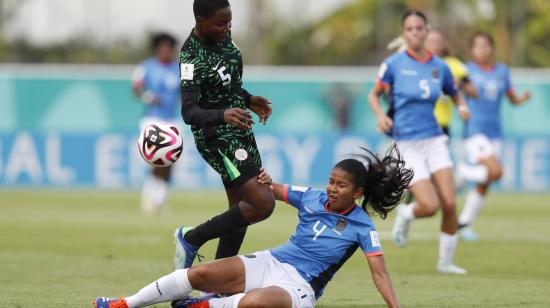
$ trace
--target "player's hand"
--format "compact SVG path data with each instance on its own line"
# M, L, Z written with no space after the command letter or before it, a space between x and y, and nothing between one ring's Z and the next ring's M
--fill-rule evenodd
M377 129L382 132L386 133L390 132L393 126L393 120L385 114L382 115L378 117Z
M468 106L464 104L463 105L459 105L457 109L459 114L459 117L463 119L465 121L469 121L471 117L471 114Z
M251 96L250 101L249 109L251 110L258 115L259 118L261 123L265 125L268 119L272 112L272 109L270 105L272 102L269 100L261 96Z
M268 185L271 190L273 190L272 182L272 178L271 177L265 170L266 169L261 168L260 170L260 174L258 176L258 181L261 185L262 184Z
M251 125L255 123L254 122L250 113L249 112L239 108L232 108L224 110L224 122L232 125L244 130L251 129Z
M522 103L523 103L530 99L530 92L526 92L521 96L520 101Z

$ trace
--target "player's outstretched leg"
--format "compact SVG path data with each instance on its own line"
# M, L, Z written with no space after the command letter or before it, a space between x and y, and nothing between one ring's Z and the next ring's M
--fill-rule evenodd
M275 203L273 195L268 186L258 183L256 175L244 183L237 191L242 197L242 201L225 212L212 218L192 229L179 228L176 232L176 253L174 268L187 268L191 266L196 255L196 251L206 242L246 227L251 224L261 221L269 217L273 210ZM185 250L182 255L181 249ZM180 252L178 257L178 248Z
M211 262L207 264L202 264L189 269L179 269L151 283L140 290L135 294L128 297L117 299L111 299L103 297L97 298L94 302L95 308L135 308L148 306L163 302L168 302L186 298L191 291L196 290L202 290L212 292L228 294L244 293L245 279L245 270L243 262L239 257L233 257Z

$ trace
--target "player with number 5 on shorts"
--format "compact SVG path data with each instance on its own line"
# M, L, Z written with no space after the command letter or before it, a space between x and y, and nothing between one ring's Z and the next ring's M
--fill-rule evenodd
M424 44L429 30L426 16L420 11L407 11L401 19L402 36L409 47L406 51L396 53L385 60L381 66L377 80L369 95L369 103L378 120L378 128L386 133L390 133L402 152L407 166L415 172L410 189L416 201L398 208L393 233L394 242L399 246L404 246L407 240L409 225L414 219L433 216L440 207L443 213L443 219L439 236L439 259L436 270L443 273L463 274L467 272L453 263L453 258L457 242L457 223L453 163L450 156L448 138L443 132L434 115L435 103L442 93L452 98L457 107L460 116L465 120L469 119L468 107L457 91L450 69L443 60L427 51ZM390 98L393 111L393 119L381 110L379 97L386 92Z
M136 308L172 300L172 307L178 308L281 307L303 308L312 307L322 295L328 283L345 262L360 248L367 259L374 283L389 307L400 307L385 265L380 241L369 213L374 212L383 219L398 204L414 173L406 167L397 149L394 145L384 158L380 158L368 151L363 155L357 155L339 162L333 167L325 190L272 183L270 176L263 171L258 178L259 183L271 188L276 199L284 201L298 211L298 223L295 232L286 243L274 248L244 255L236 256L194 266L188 269L180 269L149 284L134 295L122 299L97 298L95 302L96 308ZM193 289L213 293L199 298L187 297ZM221 298L216 294L232 294ZM356 200L362 200L361 205L357 204Z

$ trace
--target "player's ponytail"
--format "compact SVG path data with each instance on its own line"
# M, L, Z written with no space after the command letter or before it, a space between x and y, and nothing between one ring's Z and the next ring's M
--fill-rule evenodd
M355 155L356 158L344 160L336 164L335 168L340 168L353 175L356 187L363 187L363 196L362 207L366 212L369 205L384 220L388 213L395 208L401 199L405 189L407 189L413 177L413 171L405 168L405 164L395 143L387 152L385 156L381 159L369 150L362 148L366 153L366 155Z

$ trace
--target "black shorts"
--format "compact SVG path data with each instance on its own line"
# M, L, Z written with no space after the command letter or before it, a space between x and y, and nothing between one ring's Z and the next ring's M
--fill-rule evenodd
M195 139L198 151L209 165L220 174L225 188L232 189L237 189L250 179L259 175L261 166L261 159L254 136L252 133L244 135L237 135L217 136L214 138Z

